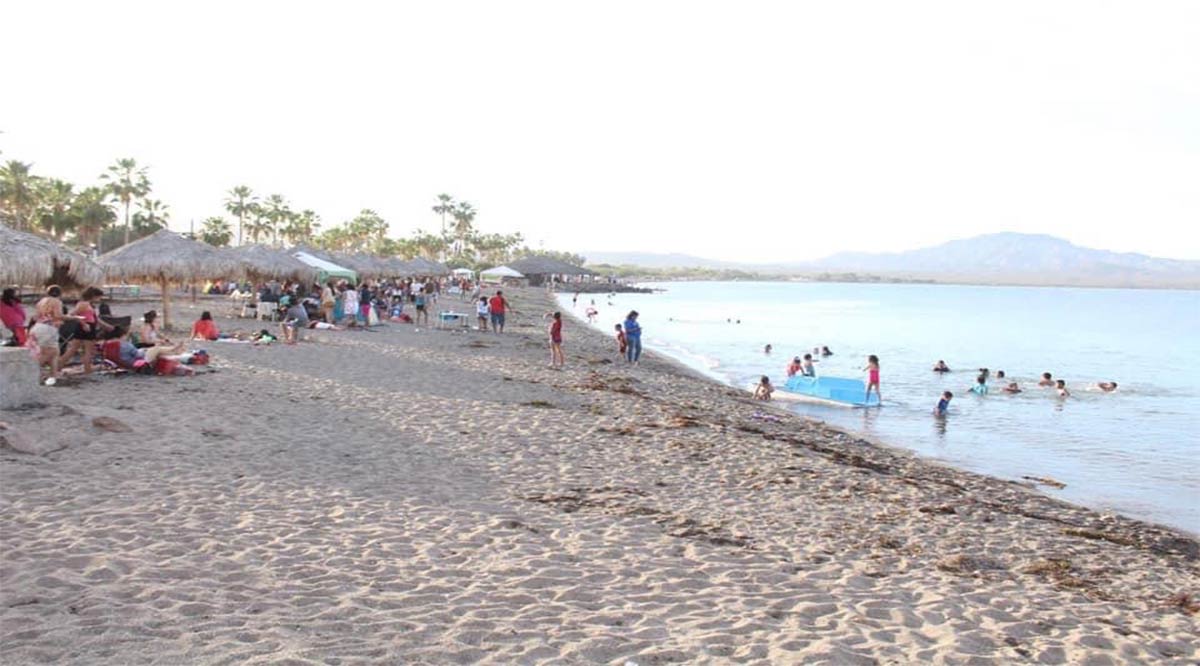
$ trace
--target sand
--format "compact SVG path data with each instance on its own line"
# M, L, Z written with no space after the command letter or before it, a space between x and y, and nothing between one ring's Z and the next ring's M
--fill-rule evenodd
M638 664L682 663L985 664L1195 663L1200 592L1200 546L1190 535L1053 501L1028 487L940 466L763 405L651 355L636 369L617 361L612 343L572 321L565 326L567 369L551 371L540 314L553 306L540 290L522 290L504 336L394 324L375 332L319 332L297 346L208 345L215 372L190 378L97 377L43 389L45 407L0 413L11 439L38 439L37 455L0 447L0 664L347 664L351 663ZM223 328L253 328L253 322L220 321ZM181 303L181 321L196 314Z

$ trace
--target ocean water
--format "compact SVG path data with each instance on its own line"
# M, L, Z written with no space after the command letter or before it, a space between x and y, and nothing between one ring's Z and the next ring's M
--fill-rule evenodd
M782 387L788 360L825 344L835 353L819 362L818 374L862 378L867 354L881 357L882 408L857 409L815 405L788 405L792 409L891 446L901 447L955 466L1009 480L1046 476L1066 484L1065 489L1041 488L1043 492L1075 503L1200 533L1200 291L1175 291L878 284L678 282L642 285L663 290L652 294L581 295L573 308L569 292L559 296L563 309L581 317L592 302L600 313L594 326L610 334L629 310L639 310L645 347L670 356L722 382L745 389L764 373ZM1044 370L1066 381L1072 396L1064 400L1035 385ZM981 397L968 392L982 366L992 370L991 394ZM934 418L931 412L944 389L955 395L947 418ZM1001 369L1025 391L1015 395L1001 393L994 374ZM1088 389L1097 381L1118 381L1114 394ZM954 371L941 376L930 370L942 358Z

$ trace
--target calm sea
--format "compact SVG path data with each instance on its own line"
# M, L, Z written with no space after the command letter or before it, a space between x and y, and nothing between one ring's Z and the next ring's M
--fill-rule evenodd
M902 447L955 466L1003 478L1050 477L1067 486L1043 491L1069 501L1200 533L1200 292L1135 290L911 285L680 282L643 285L664 290L653 294L582 295L572 311L571 294L559 295L563 308L581 317L593 299L600 313L594 326L609 333L631 308L639 311L645 345L733 386L745 387L765 373L782 386L788 359L825 344L835 353L817 366L820 374L861 378L867 354L881 357L883 406L874 410L801 405L788 407L889 445ZM993 378L991 394L981 397L968 393L981 367L1004 371L1025 390L1017 395L1002 394ZM1035 384L1044 370L1066 380L1073 396L1064 400ZM930 413L944 389L956 394L947 419L934 419ZM1118 381L1119 389L1111 394L1088 389L1097 381ZM954 372L937 376L930 367L943 358Z

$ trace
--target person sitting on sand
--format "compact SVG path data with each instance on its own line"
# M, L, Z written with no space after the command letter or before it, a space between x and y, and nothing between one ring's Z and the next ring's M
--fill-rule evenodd
M765 375L762 375L760 381L755 387L753 398L757 400L770 401L772 398L772 393L774 392L774 388L771 384L769 377Z
M789 378L794 376L800 372L802 365L801 358L797 356L792 359L792 360L786 367L786 374Z
M1112 392L1116 390L1118 386L1117 382L1099 382L1094 386L1098 389L1104 392Z
M1041 377L1042 377L1038 384L1039 387L1053 387L1056 385L1054 381L1050 372L1044 372Z
M209 311L203 311L199 319L193 325L191 332L190 338L194 340L199 340L216 341L220 336L219 331L216 326Z
M938 360L933 367L933 372L940 373L947 373L951 371L947 364L942 360Z
M987 376L981 373L977 378L976 384L970 388L971 392L981 396L988 394L989 390L986 382L987 380Z
M26 346L26 315L21 300L17 297L15 288L5 288L0 299L0 323L11 332L15 346Z
M298 302L293 302L286 311L284 320L281 325L281 328L285 344L296 344L300 338L300 331L308 326L310 320L302 303Z
M1065 398L1070 397L1070 393L1066 386L1065 380L1060 379L1055 381L1056 392L1059 398Z
M815 362L811 354L806 353L804 356L799 373L803 376L808 377L816 377Z
M1003 389L1004 393L1013 394L1021 393L1022 390L1017 382L1013 381L1007 384Z
M172 341L162 334L157 324L157 313L154 309L143 314L143 323L138 340L137 346L148 347L152 347L161 343L170 345Z
M953 393L950 391L944 391L933 412L937 416L945 416L948 410L948 408L953 397Z

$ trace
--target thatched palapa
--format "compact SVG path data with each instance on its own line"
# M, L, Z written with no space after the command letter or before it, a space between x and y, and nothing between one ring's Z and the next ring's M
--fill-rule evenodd
M141 281L157 283L162 289L164 327L169 325L170 284L230 276L238 273L238 263L211 246L197 241L190 240L168 230L160 230L152 235L116 249L101 256L98 263L109 278L137 282Z
M41 285L55 283L65 286L87 286L101 284L105 275L99 266L85 255L35 235L17 231L0 224L0 284L27 285Z
M310 282L316 279L317 270L284 251L270 248L260 245L245 245L221 250L221 252L239 264L238 275L257 281L273 279L305 281Z

